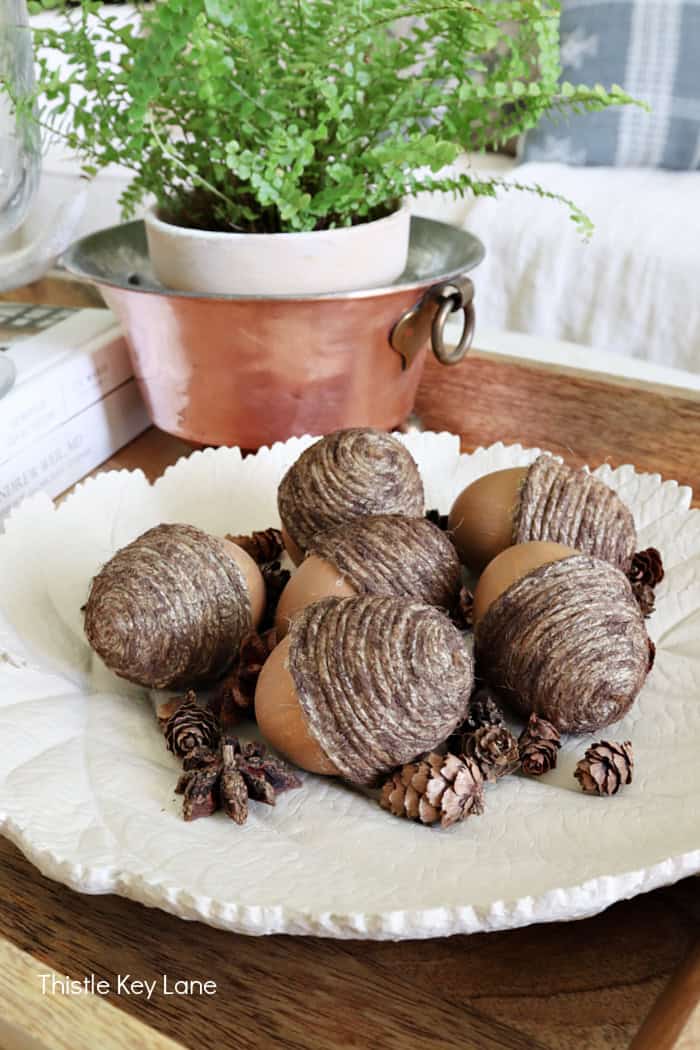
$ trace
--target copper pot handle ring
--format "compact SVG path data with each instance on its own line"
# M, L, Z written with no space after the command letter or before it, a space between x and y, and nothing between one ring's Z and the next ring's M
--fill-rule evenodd
M462 275L448 282L431 287L416 304L403 314L392 330L389 339L391 346L402 358L402 370L407 369L429 338L433 352L440 363L450 366L459 363L466 355L471 345L475 327L474 286L470 278ZM447 320L454 313L461 310L464 315L463 331L456 347L445 346L444 331Z

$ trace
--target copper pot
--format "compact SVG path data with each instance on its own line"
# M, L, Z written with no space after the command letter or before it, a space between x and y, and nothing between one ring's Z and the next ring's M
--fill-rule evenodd
M408 270L390 287L309 297L238 298L177 292L158 285L150 269L143 223L129 223L96 233L74 244L62 259L69 272L96 283L125 330L137 379L154 423L164 430L199 445L237 445L248 450L306 433L321 434L343 427L368 425L389 429L400 425L411 412L428 347L447 365L462 359L470 343L474 326L473 285L463 274L481 261L484 247L471 235L432 220L412 218ZM457 347L448 350L442 336L447 317L456 310L464 311L463 335Z

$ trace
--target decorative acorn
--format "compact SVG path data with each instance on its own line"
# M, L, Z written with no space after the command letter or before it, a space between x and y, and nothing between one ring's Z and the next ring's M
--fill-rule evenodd
M372 514L402 514L421 517L424 512L424 494L422 481L413 458L402 443L392 435L369 428L356 428L334 432L308 448L291 467L283 478L278 491L278 506L285 545L295 563L299 564L311 542L318 533Z
M545 541L559 543L606 560L624 572L628 571L636 546L636 530L631 512L618 495L602 482L583 469L575 470L544 453L531 466L498 471L482 477L467 487L455 500L449 516L449 528L462 561L479 572L503 550L512 545L532 541Z
M340 776L358 785L374 785L383 775L442 743L465 717L473 681L472 660L460 633L443 612L423 603L390 597L361 596L347 599L326 598L304 609L292 623L288 636L273 652L261 672L255 697L256 717L260 730L273 747L301 767L312 772Z
M476 591L475 653L478 672L520 713L528 717L533 711L561 731L577 733L594 731L620 719L629 709L643 685L650 666L651 647L642 615L625 574L603 560L550 543L530 543L504 550L483 573Z
M357 594L372 594L412 598L449 610L457 604L461 582L461 566L455 548L447 536L424 518L395 515L380 515L367 517L317 535L311 542L306 559L287 585L277 606L276 625L280 638L286 633L290 620L309 604L327 596L345 597Z
M85 610L85 632L90 644L107 666L120 677L150 688L186 688L216 680L224 675L236 660L241 641L260 621L265 603L265 589L260 571L248 554L230 542L209 535L190 525L164 524L150 530L116 554L93 580Z

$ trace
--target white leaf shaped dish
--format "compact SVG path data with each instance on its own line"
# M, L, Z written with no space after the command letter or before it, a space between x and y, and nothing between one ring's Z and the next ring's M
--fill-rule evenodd
M28 500L12 515L0 540L0 828L44 874L84 893L117 893L186 918L249 934L285 933L381 939L422 938L590 916L617 901L700 871L700 511L690 510L691 490L626 466L597 473L623 496L635 513L641 545L661 548L667 570L648 629L657 646L656 665L633 711L605 736L633 740L636 759L634 784L612 800L583 796L571 774L591 737L566 739L557 770L537 781L514 775L488 791L486 814L444 832L389 818L372 800L324 778L305 776L302 789L283 795L274 808L253 804L247 825L235 828L222 814L187 826L173 790L179 764L165 749L147 695L112 676L92 655L83 637L81 611L93 573L121 546L163 520L189 522L217 534L245 532L277 523L276 488L285 470L313 438L279 444L244 459L237 449L206 450L181 460L151 487L140 471L107 473L83 484L58 509L43 495ZM467 482L489 471L532 462L539 450L499 444L464 455L454 435L427 433L403 437L425 479L427 504L445 511Z

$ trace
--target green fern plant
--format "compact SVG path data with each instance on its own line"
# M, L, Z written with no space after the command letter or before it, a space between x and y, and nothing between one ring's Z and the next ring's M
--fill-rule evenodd
M405 195L434 190L493 196L502 188L521 189L564 200L540 187L444 171L462 152L502 145L553 112L596 110L634 101L620 89L559 84L559 4L548 0L277 0L160 0L127 23L97 2L86 0L68 14L65 29L37 29L38 93L45 101L38 116L45 128L64 139L80 157L87 176L116 161L135 173L121 201L126 217L146 198L155 198L161 215L173 223L210 229L258 232L303 231L350 225L387 215ZM69 63L68 75L56 73L50 52L57 49ZM588 218L567 200L573 218L586 233L591 229Z

